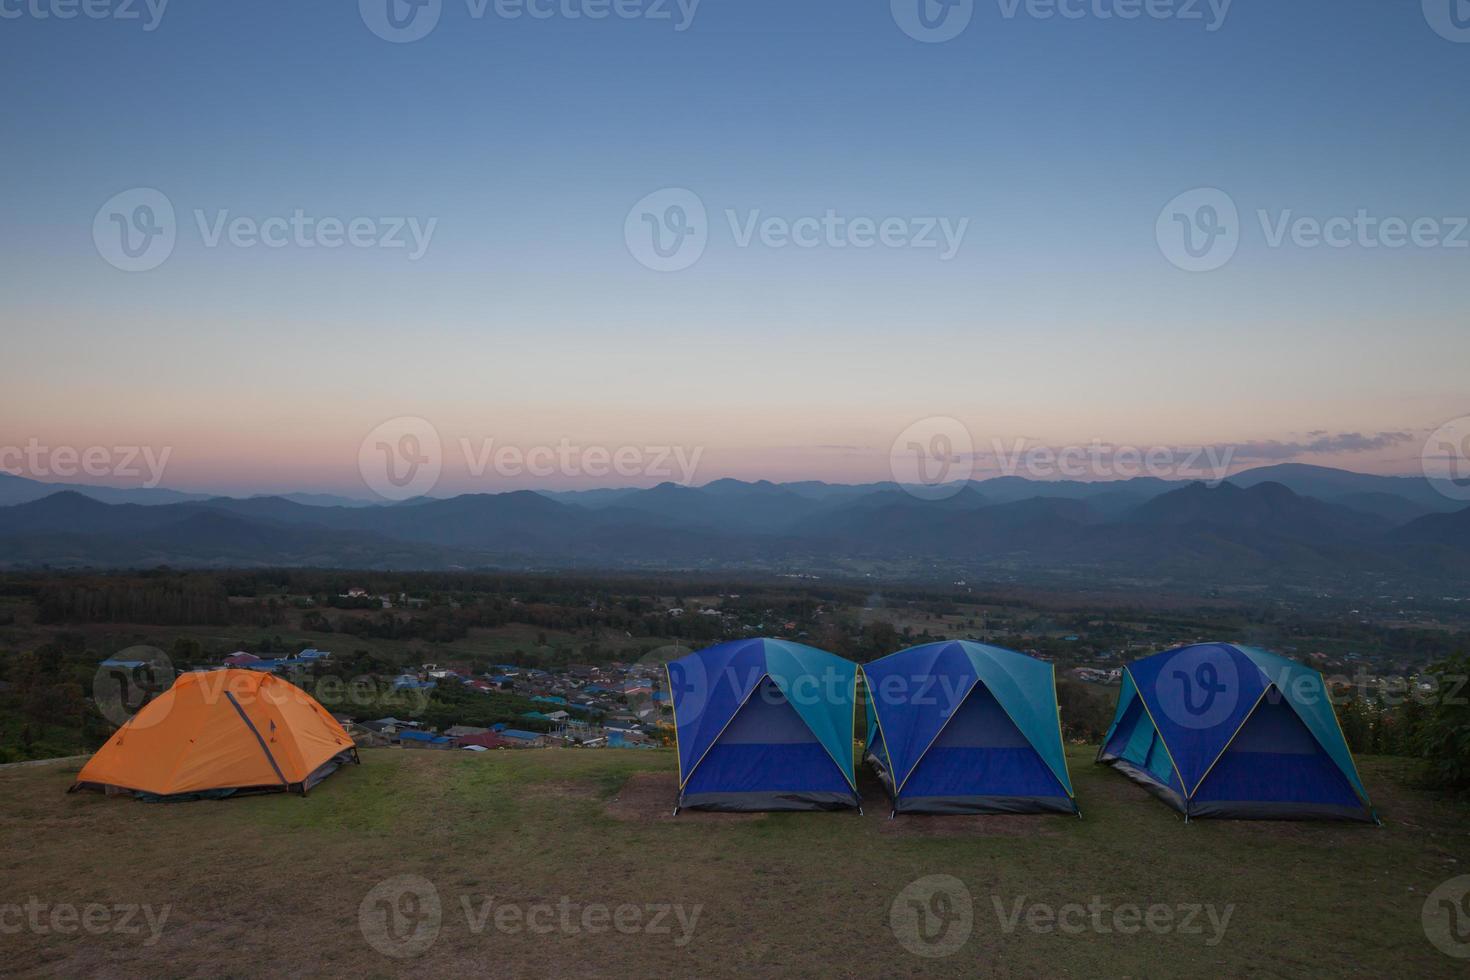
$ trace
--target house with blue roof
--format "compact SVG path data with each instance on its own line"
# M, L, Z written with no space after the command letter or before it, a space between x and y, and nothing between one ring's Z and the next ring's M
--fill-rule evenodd
M448 749L452 747L454 741L449 737L428 732L414 731L404 731L397 734L401 745L406 748L435 749Z

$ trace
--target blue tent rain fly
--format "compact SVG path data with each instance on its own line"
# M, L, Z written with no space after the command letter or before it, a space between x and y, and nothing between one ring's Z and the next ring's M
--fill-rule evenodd
M1376 820L1319 672L1259 649L1222 643L1186 646L1141 659L1125 668L1116 714L1097 759L1116 767L1189 817Z
M868 758L893 799L895 813L1077 813L1077 809L1064 754L1056 695L1054 667L1035 658L997 647L962 641L947 641L912 647L863 666L867 689Z
M720 644L670 662L668 672L679 760L679 807L734 811L839 809L859 806L854 767L856 665L840 657L803 645L775 639L753 638Z

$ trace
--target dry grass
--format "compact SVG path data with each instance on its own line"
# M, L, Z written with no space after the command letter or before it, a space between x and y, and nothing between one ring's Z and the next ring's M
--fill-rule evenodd
M77 764L0 771L0 908L35 898L46 905L143 904L169 912L155 944L144 934L66 935L11 929L0 912L0 970L17 975L235 977L284 974L548 976L764 975L1226 976L1464 976L1464 966L1429 945L1418 922L1425 894L1447 878L1470 872L1470 824L1465 807L1409 789L1400 763L1365 759L1365 776L1388 826L1198 822L1187 825L1153 798L1075 748L1070 760L1086 818L888 818L885 802L872 797L865 818L851 813L775 814L750 818L670 814L672 754L664 751L442 753L373 750L305 798L275 796L161 806L65 792ZM994 904L1087 902L1094 895L1107 902L1234 905L1224 942L1211 946L1202 935L1040 934L1002 928ZM687 946L675 921L669 934L510 931L475 927L464 906L560 904L582 907L678 903L699 913ZM909 881L939 872L960 878L974 897L974 933L960 951L942 960L905 953L888 926L889 904ZM408 873L432 881L443 906L438 939L414 960L385 958L363 938L358 907L379 881Z

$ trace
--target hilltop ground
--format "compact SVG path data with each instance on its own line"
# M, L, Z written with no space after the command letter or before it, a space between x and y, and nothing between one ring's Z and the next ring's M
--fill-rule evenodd
M876 785L868 785L867 814L671 815L672 752L551 750L476 754L375 750L303 798L276 795L165 806L65 792L78 762L0 769L0 951L7 974L67 976L255 976L273 974L568 976L753 975L1225 976L1462 976L1465 965L1431 946L1420 924L1425 897L1440 883L1470 871L1470 808L1411 789L1402 760L1364 758L1362 768L1386 826L1196 821L1190 824L1076 746L1068 751L1084 817L888 818ZM937 873L958 877L973 899L973 932L950 956L929 959L907 952L891 925L890 908L907 884ZM1027 919L1098 898L1110 929L1115 907L1167 905L1175 927L1198 905L1190 931L1035 931ZM927 941L910 928L908 940L931 952L963 938L953 891L923 901ZM413 874L431 881L443 912L435 937L423 901L384 880ZM412 959L389 958L371 944L363 925L396 952L432 938ZM98 904L91 931L56 909ZM122 906L147 906L121 928ZM120 928L94 936L106 915ZM913 920L912 891L897 905ZM653 923L664 902L681 906ZM623 932L602 917L622 914ZM1074 911L1069 928L1088 921Z

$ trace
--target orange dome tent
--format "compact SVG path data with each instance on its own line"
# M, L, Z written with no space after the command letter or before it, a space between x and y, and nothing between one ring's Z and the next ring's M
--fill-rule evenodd
M346 760L358 761L354 742L338 722L310 695L279 677L260 671L230 669L182 674L164 695L149 703L115 733L84 766L71 790L86 788L131 792L145 798L221 797L240 792L291 791L304 794Z

